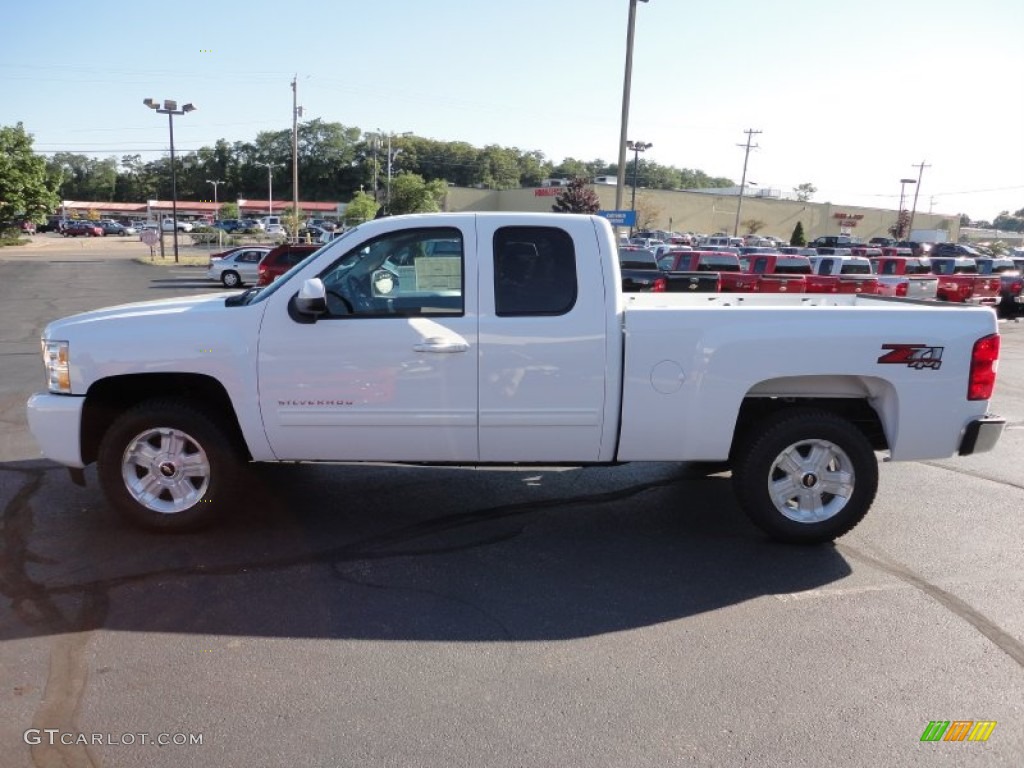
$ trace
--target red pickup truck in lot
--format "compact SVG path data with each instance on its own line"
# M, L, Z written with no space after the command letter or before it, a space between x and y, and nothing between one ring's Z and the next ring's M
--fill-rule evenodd
M1001 316L1011 317L1024 311L1024 278L1021 267L1016 260L1004 257L980 257L975 259L981 274L1000 277L1000 300L997 311Z
M872 268L878 277L879 283L878 295L929 300L936 299L939 278L932 274L929 260L925 258L914 258L908 249L907 255L878 257L871 260Z
M808 257L779 254L755 254L755 255L740 257L741 270L745 273L758 276L757 292L766 293L804 293L808 291L807 278L813 274Z
M999 303L1001 282L999 276L986 276L979 273L978 265L974 258L962 257L934 257L929 259L933 275L938 275L937 298L944 301L981 304L993 306Z
M663 271L674 273L718 274L719 290L723 292L757 292L759 277L741 272L739 257L732 253L709 251L671 251L659 259L659 265Z
M648 292L665 293L693 292L716 293L720 290L719 274L714 272L690 272L668 271L663 268L651 249L626 246L619 249L619 255L622 289L624 293Z
M834 255L820 255L810 259L814 275L807 278L809 293L834 293L876 295L879 291L879 281L872 271L870 261L863 257Z

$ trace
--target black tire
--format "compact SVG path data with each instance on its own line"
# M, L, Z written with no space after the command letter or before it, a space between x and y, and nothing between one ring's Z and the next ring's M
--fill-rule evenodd
M243 285L240 275L237 272L230 270L223 272L222 275L221 280L224 286L228 288L234 288Z
M774 539L788 543L809 544L829 542L853 529L863 518L874 500L878 483L878 463L870 443L861 431L847 419L825 410L804 408L794 408L768 417L748 432L749 437L736 451L733 475L734 488L741 507L753 522ZM833 494L826 487L840 491Z
M144 402L126 411L116 418L101 440L97 459L100 484L110 505L131 521L151 530L174 532L194 531L211 525L230 509L244 482L244 459L223 426L192 404L182 400L160 399Z

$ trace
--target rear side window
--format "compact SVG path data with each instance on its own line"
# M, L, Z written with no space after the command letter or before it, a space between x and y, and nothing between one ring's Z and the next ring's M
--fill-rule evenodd
M698 271L740 272L740 268L738 260L726 258L727 257L701 256L698 266Z
M498 228L493 238L495 311L498 316L560 315L570 312L575 303L577 294L577 282L575 250L571 236L562 229L554 227L513 227ZM658 268L651 254L652 267Z
M776 263L775 272L779 274L813 274L809 260L805 258L797 258L789 257L787 258L779 258Z

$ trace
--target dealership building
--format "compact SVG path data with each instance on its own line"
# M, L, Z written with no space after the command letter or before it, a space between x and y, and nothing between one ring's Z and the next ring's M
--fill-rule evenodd
M638 190L637 208L647 213L652 228L703 233L732 232L736 222L737 207L741 205L739 234L748 232L742 223L753 219L762 223L757 233L788 240L799 221L808 239L824 235L848 234L864 240L887 235L898 219L896 210L780 199L761 190L745 193L741 200L738 187L720 190ZM442 207L448 211L551 211L554 198L563 188L552 183L541 187L501 190L449 187ZM172 201L151 200L141 203L114 203L75 201L64 201L64 215L84 217L90 212L102 218L157 220L171 215ZM960 225L959 215L914 212L914 230L946 230L950 241L958 241ZM282 214L291 208L290 201L238 199L241 217L259 217L273 213ZM298 204L303 216L343 220L346 204L338 202L302 202ZM178 200L177 208L179 219L213 219L219 207L216 203ZM615 210L615 185L592 184L603 210Z

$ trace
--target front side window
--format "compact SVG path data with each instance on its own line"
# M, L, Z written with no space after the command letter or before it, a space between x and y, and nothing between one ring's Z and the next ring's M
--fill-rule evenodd
M575 304L577 295L576 257L572 238L566 231L555 227L536 227L512 226L499 228L493 237L495 311L498 316L561 315L569 312ZM652 251L642 251L647 268L658 269Z
M327 293L328 317L405 317L421 315L444 316L460 316L464 314L464 251L462 234L458 229L445 227L404 230L381 236L345 253L320 275Z

